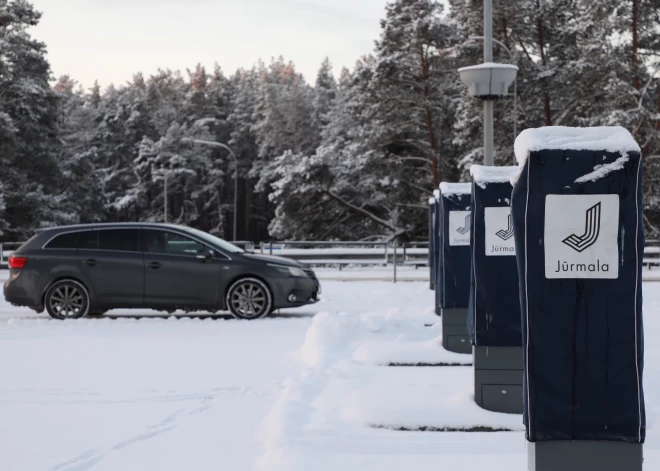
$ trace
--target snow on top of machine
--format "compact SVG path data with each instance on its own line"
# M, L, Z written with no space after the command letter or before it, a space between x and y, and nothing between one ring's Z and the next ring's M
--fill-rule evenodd
M511 181L512 176L516 175L519 171L519 166L511 166L501 167L477 165L471 165L470 172L473 178L474 182L482 188L486 188L487 183L507 183Z
M520 133L515 142L514 148L518 163L522 167L525 163L530 152L546 149L555 150L584 150L614 152L620 152L622 155L629 151L641 152L640 147L629 132L624 128L619 126L605 127L576 128L556 126L531 129L527 129Z
M442 182L440 185L440 192L444 195L462 195L471 194L471 183L454 183Z
M627 152L620 157L615 161L608 164L597 165L594 167L594 171L579 178L575 180L575 183L580 183L593 182L605 177L609 174L615 171L622 170L627 162L629 161L629 156Z

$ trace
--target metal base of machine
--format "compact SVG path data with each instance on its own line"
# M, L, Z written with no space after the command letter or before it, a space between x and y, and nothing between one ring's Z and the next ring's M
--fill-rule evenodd
M519 414L523 414L523 354L522 347L497 347L475 346L473 350L473 358L475 385L475 402L481 407L487 410L498 412Z
M528 442L528 471L588 471L592 470L605 471L642 471L643 463L643 445L638 443L599 441L549 441L532 443Z
M469 338L467 327L467 309L460 309L442 309L441 313L443 330L443 345L446 350L457 353L471 354L472 348Z

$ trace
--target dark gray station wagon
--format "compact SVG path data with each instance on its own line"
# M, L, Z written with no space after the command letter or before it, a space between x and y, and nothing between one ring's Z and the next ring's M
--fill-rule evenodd
M89 315L100 315L110 309L123 308L144 308L172 312L176 310L213 312L229 310L233 316L243 319L261 318L280 308L297 307L317 302L321 288L313 270L294 260L249 253L219 238L194 229L174 225L134 223L130 224L102 224L67 226L41 230L9 257L10 277L3 287L6 301L19 306L27 306L38 312L45 310L55 319L80 318Z

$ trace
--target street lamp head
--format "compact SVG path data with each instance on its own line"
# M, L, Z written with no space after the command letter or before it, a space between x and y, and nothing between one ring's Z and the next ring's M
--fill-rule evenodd
M469 95L484 100L494 100L507 95L509 88L516 78L518 67L510 64L501 64L489 62L487 63L462 68L458 70L462 81L468 87Z

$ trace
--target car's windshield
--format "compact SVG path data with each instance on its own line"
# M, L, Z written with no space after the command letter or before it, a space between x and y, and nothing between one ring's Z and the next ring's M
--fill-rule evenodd
M195 229L191 228L187 228L188 232L189 231L198 237L214 245L227 252L232 253L243 253L244 250L224 240L212 235L202 231Z

